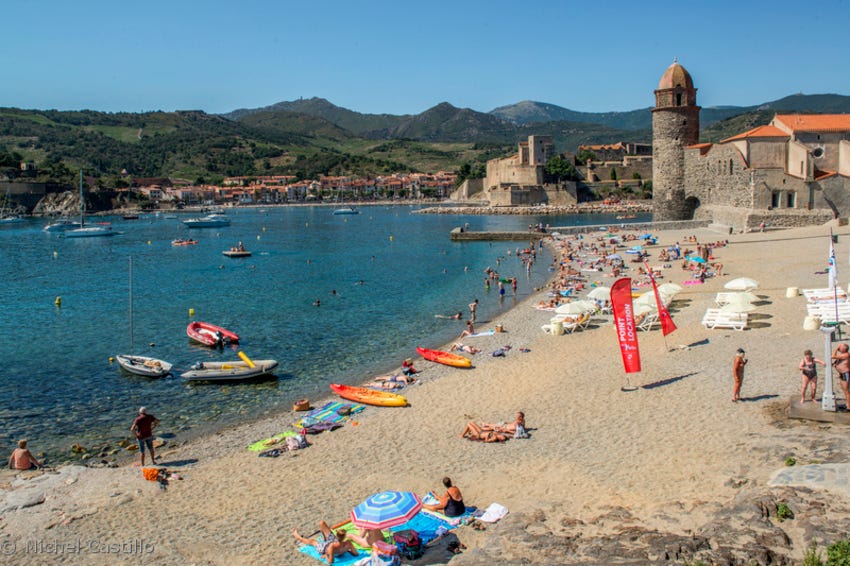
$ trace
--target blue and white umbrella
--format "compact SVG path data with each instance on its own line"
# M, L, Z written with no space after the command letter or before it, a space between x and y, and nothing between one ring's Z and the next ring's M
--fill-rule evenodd
M384 491L371 496L354 508L350 513L351 519L355 526L365 529L385 529L405 523L418 513L422 506L421 498L416 493L400 491Z

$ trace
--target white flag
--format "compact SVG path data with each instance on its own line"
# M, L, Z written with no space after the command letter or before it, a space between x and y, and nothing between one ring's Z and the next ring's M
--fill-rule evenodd
M831 289L837 288L837 270L835 253L832 236L830 233L830 242L829 265L828 271L829 287Z

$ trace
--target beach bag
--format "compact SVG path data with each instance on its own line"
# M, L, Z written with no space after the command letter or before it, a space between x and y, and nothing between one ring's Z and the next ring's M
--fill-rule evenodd
M530 438L525 428L521 424L517 424L516 427L513 438L516 439L525 439Z
M160 470L157 468L144 467L146 468L142 468L143 477L147 480L152 481L157 481L158 479Z
M395 545L380 541L376 541L371 548L371 558L369 562L369 566L401 566L401 559L399 555L398 549Z
M421 557L424 553L424 547L417 531L411 529L407 529L393 533L393 539L401 555L408 560L415 560Z

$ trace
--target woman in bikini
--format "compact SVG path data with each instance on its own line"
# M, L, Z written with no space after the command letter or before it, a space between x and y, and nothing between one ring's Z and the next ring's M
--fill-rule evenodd
M466 426L460 437L465 438L469 440L480 441L487 443L504 442L508 439L505 435L490 428L484 428L480 425L472 421L470 421Z
M326 559L329 564L333 564L336 557L341 556L347 552L354 556L358 556L358 552L350 540L346 539L346 531L339 529L334 533L330 528L323 519L319 524L320 531L322 536L317 538L309 538L301 536L295 528L292 532L295 539L301 543L307 545L312 545L322 557Z

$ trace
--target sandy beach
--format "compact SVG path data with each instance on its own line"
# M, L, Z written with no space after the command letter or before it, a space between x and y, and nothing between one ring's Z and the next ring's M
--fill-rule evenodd
M846 426L787 419L788 401L800 395L799 360L807 347L823 360L823 334L804 330L805 297L786 298L786 287L825 288L828 247L829 226L726 236L708 229L660 233L651 264L661 248L694 233L702 243L729 238L730 244L714 251L725 275L684 288L671 308L678 330L664 339L659 330L639 333L643 370L626 378L610 317L596 317L587 330L557 337L540 331L552 314L533 309L544 293L538 293L497 320L477 322L479 330L501 324L506 332L464 341L482 349L468 371L417 360L422 381L403 390L411 405L403 409L367 408L339 430L310 437L313 447L276 458L259 458L245 446L288 428L299 416L293 412L161 448L161 465L181 475L164 490L142 478L138 467L96 468L65 467L57 473L0 474L0 546L4 563L111 563L200 564L318 564L297 551L290 531L312 532L320 518L336 524L363 498L389 488L423 493L441 488L440 479L448 474L461 489L467 503L483 508L496 501L511 510L506 518L482 532L461 526L456 534L468 548L452 564L535 563L608 563L611 555L637 563L710 557L722 546L733 561L800 563L810 542L833 542L830 532L850 532L850 503L847 492L824 493L767 486L770 476L792 456L799 464L847 461ZM706 330L699 322L726 281L743 275L762 282L755 292L761 299L746 331ZM797 521L771 522L773 539L740 535L729 540L706 526L744 522L741 498L798 497ZM525 411L532 438L485 445L458 438L467 420L510 421L517 410ZM850 282L850 227L834 227L840 284ZM740 402L732 402L731 363L738 347L745 349L749 359ZM691 277L674 262L662 281L680 282ZM81 541L81 552L50 551L43 543L74 544ZM698 536L713 542L692 552L681 544ZM512 347L503 358L488 355L505 344ZM27 497L44 500L16 510ZM128 428L137 407L127 407ZM647 550L646 533L658 535ZM627 380L638 390L621 391ZM169 432L169 422L163 422L157 432Z

